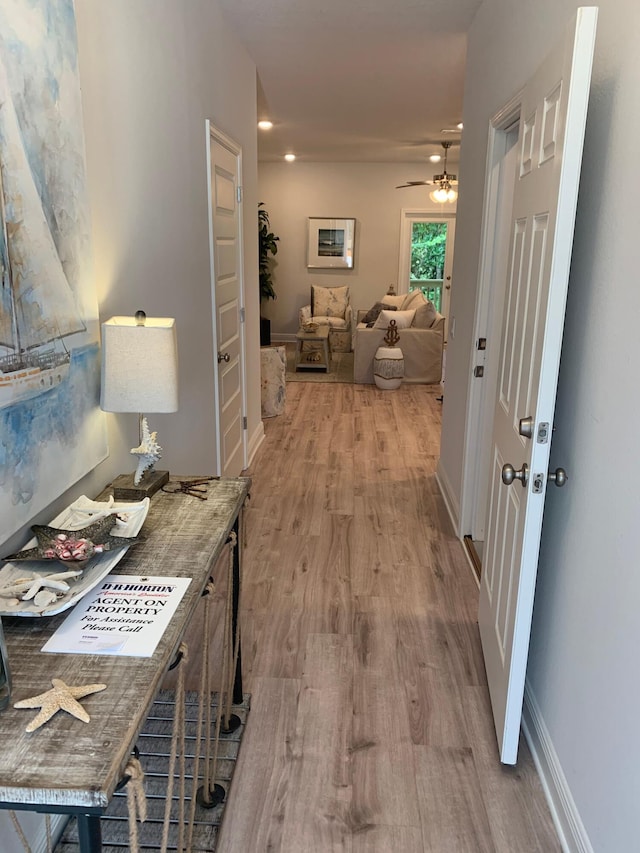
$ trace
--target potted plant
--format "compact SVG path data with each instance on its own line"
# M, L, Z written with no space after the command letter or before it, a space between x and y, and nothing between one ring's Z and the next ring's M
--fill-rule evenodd
M269 213L263 208L264 203L260 202L258 206L259 244L259 282L261 307L263 302L277 297L273 286L271 265L272 259L277 253L277 243L279 239L270 229ZM270 320L260 315L260 346L270 346Z

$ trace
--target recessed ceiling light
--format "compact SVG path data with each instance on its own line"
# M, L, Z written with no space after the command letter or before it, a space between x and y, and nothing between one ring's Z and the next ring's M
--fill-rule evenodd
M434 163L438 162L442 159L441 155L437 154L434 154L430 155L429 160Z
M258 123L258 127L261 129L266 130L270 129L273 127L273 123L269 120L260 120Z
M295 161L296 157L296 155L292 153L288 153L284 155L284 159L289 162L291 162Z

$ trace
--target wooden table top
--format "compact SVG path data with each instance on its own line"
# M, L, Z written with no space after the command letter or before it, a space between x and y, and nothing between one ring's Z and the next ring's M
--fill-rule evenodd
M298 330L296 334L296 338L302 341L307 340L311 341L316 340L327 340L329 336L329 326L325 324L319 324L317 329L310 331L305 330L303 327Z
M138 734L166 670L172 662L187 625L249 491L251 479L245 478L215 480L207 484L207 501L181 493L158 492L152 497L149 513L140 534L144 541L129 550L113 571L118 574L192 577L192 581L151 658L41 653L42 646L72 610L53 617L2 617L13 683L10 707L0 713L0 801L5 804L47 805L59 810L104 810L120 780ZM15 710L13 703L51 689L51 678L59 677L71 686L103 682L108 689L80 700L92 718L87 724L59 711L47 724L29 735L24 729L39 710ZM98 499L104 498L110 493L106 489Z

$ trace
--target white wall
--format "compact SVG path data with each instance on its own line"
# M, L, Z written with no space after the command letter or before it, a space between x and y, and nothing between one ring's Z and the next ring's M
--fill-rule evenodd
M551 489L547 497L528 673L528 686L568 789L564 792L577 808L577 838L583 823L582 849L618 853L640 849L640 828L637 820L640 750L637 729L640 689L634 661L640 642L640 574L638 570L636 529L640 515L636 426L640 419L640 398L636 392L639 365L637 322L639 311L636 187L640 184L640 164L635 154L640 138L640 120L636 97L640 86L640 8L635 0L601 3L575 237L551 465L566 467L571 480L563 490ZM464 136L461 158L452 313L457 318L456 335L448 350L440 466L459 500L463 442L476 289L488 120L524 83L547 52L549 39L559 37L578 4L572 0L483 0L470 33L464 109Z
M273 278L277 299L263 306L263 313L272 320L272 337L278 333L293 334L298 330L298 309L309 302L311 284L350 286L353 309L368 308L387 291L390 282L397 286L398 276L401 212L403 208L422 209L438 214L443 213L443 206L429 201L427 188L418 187L399 190L394 188L409 179L430 178L435 168L429 162L401 164L363 163L310 163L296 162L292 164L259 163L259 198L269 213L273 232L280 237ZM309 217L356 218L356 243L354 270L307 270L307 226ZM455 205L447 205L444 213L455 212Z
M176 414L152 417L163 448L163 460L173 473L193 474L213 472L215 447L213 385L214 370L208 238L205 118L209 118L243 146L245 257L247 305L249 436L262 429L260 414L256 205L257 201L256 79L255 66L224 24L215 0L189 0L189 4L165 0L111 0L107 3L75 0L93 233L94 267L102 320L144 308L149 315L177 317L180 370L180 409ZM81 493L93 496L118 473L134 470L128 449L137 441L136 417L109 415L110 457L41 514L37 521L48 521L59 509ZM2 546L5 553L24 543L23 530ZM0 823L0 838L8 838Z

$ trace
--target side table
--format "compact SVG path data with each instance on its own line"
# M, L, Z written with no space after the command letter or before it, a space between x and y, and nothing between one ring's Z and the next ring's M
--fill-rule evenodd
M295 367L296 371L308 369L324 369L328 374L331 370L331 350L329 336L329 327L321 324L316 330L312 331L299 330L296 334L296 348Z

